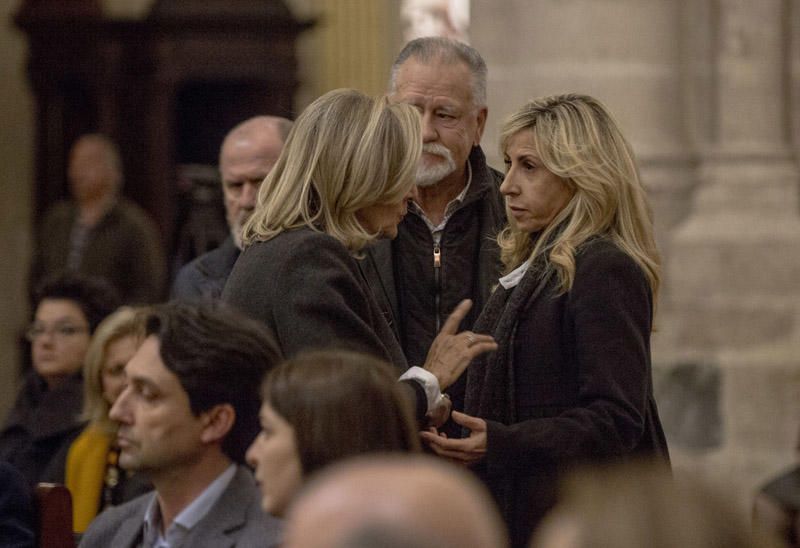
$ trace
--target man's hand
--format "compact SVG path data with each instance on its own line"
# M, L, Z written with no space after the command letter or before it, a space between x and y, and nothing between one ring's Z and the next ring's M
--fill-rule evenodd
M420 433L421 437L436 454L457 463L468 466L481 461L485 456L487 443L486 426L485 420L454 411L451 416L456 423L469 429L470 433L469 438L459 439L451 439L433 429Z
M457 380L472 360L483 353L497 349L497 344L490 335L478 334L468 331L456 333L459 325L472 306L472 301L467 299L461 302L450 315L432 344L423 367L437 377L441 391L443 391Z

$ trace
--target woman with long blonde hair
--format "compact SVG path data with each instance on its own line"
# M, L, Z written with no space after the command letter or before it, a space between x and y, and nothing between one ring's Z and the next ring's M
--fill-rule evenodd
M393 238L415 191L414 180L422 148L420 116L410 104L391 104L384 98L370 98L355 90L343 89L328 92L312 103L296 120L277 163L260 188L256 210L243 228L244 249L227 282L221 298L272 328L283 354L289 359L302 350L339 348L360 351L383 359L394 365L399 375L409 368L386 313L376 300L364 274L364 247L379 238ZM449 319L422 365L439 382L414 382L418 418L442 401L437 395L459 375L475 355L495 348L491 337L455 332L470 306L463 302Z
M577 462L624 459L642 455L668 460L667 446L653 397L649 341L659 281L659 258L653 235L652 217L631 149L608 110L596 99L583 95L570 94L534 99L513 114L503 126L501 141L507 172L500 189L505 198L509 224L498 237L506 272L478 320L474 331L493 335L499 346L496 353L479 358L468 370L465 410L453 416L468 434L464 439L448 439L429 431L423 436L436 453L475 466L496 497L511 531L513 546L525 546L536 524L555 501L555 487L560 473Z
M65 482L72 496L73 526L75 532L83 533L95 517L106 508L120 504L152 489L148 481L139 475L135 477L119 467L118 462L119 449L116 443L116 425L108 416L110 408L124 388L125 383L124 368L136 351L141 341L142 327L135 308L125 306L118 309L103 320L98 326L93 335L87 351L83 369L83 410L81 418L88 421L88 425L71 445L67 454Z

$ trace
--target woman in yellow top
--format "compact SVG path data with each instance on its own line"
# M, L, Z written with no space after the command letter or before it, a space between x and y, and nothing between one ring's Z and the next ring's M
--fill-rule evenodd
M78 533L84 532L96 515L105 508L125 501L149 489L142 481L131 482L126 473L118 468L115 441L116 426L108 417L109 409L124 387L124 367L135 352L140 342L139 327L136 311L129 307L122 307L106 318L97 328L89 346L84 364L84 404L82 418L89 421L88 425L71 446L67 458L65 482L73 498L73 530Z

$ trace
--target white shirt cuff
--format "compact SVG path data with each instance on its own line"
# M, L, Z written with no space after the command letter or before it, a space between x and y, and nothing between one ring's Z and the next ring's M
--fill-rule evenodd
M421 367L413 366L408 369L399 379L400 381L411 380L418 382L422 386L426 396L428 412L431 412L439 403L444 396L441 392L438 380L433 374Z

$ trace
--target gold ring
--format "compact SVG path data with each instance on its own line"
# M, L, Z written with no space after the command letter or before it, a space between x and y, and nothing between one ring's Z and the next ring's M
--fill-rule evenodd
M467 335L467 339L468 347L472 346L475 342L475 338L474 334L471 334L471 333Z

